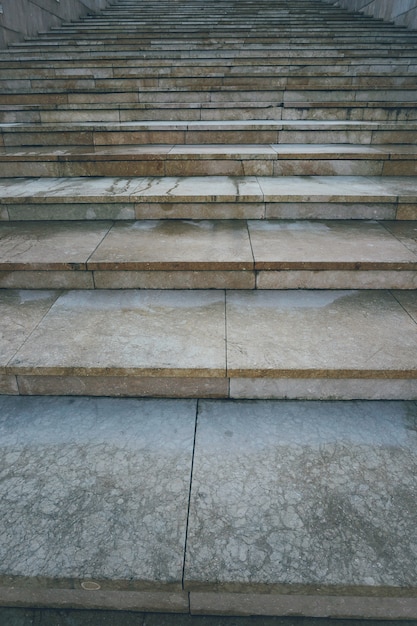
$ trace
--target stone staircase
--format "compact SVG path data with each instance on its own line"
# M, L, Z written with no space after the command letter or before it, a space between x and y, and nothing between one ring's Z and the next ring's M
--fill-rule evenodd
M117 0L105 11L0 51L0 304L1 311L0 430L7 454L2 471L5 509L0 577L0 602L4 605L89 607L181 612L417 619L416 469L417 377L417 33L312 0Z

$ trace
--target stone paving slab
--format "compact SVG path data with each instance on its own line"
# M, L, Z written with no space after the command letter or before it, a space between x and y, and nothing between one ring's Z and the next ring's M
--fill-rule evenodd
M412 378L416 378L417 327L410 315L389 292L385 291L255 291L229 292L227 296L227 353L228 375L232 378ZM416 293L412 292L408 295L410 303L415 303Z
M185 588L191 591L222 592L226 597L229 592L291 594L295 607L302 594L313 595L319 603L322 596L344 597L359 596L379 596L383 598L414 598L417 581L415 531L417 520L414 502L417 485L415 468L417 404L412 402L312 402L230 402L202 401L199 406L185 572Z
M9 362L9 373L61 376L120 376L187 377L208 378L225 377L225 348L224 291L124 291L97 290L93 291L71 291L63 294L21 348Z
M100 587L104 591L165 591L167 605L169 593L182 591L182 574L196 409L196 402L191 400L137 400L45 398L12 398L3 396L0 400L0 428L2 444L1 497L4 513L1 523L0 594L4 603L5 587L28 598L40 593L78 590L79 596L91 594Z

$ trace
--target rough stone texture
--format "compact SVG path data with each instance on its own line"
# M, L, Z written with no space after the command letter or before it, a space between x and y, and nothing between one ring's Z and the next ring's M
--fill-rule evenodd
M5 48L11 43L21 40L26 36L35 36L39 31L47 30L52 26L58 26L64 21L76 19L92 11L98 11L106 7L108 0L66 0L62 3L51 0L2 0L1 4L3 9L0 15L0 48Z
M390 293L385 291L307 291L254 291L228 292L226 302L228 375L232 377L309 378L416 378L417 325Z
M1 397L0 428L3 451L1 462L1 496L3 515L0 524L1 543L0 580L3 586L11 586L30 600L30 592L44 591L47 605L47 589L58 590L80 589L78 596L89 596L88 601L94 603L94 591L81 591L82 581L97 581L102 590L165 590L181 591L181 584L196 405L195 401L37 398L15 398Z
M417 514L415 505L416 483L417 403L375 402L318 403L286 402L231 402L201 401L199 407L185 573L185 588L191 591L264 592L344 596L354 595L392 597L400 596L413 597L417 586L416 534Z
M417 0L389 0L321 0L336 5L349 9L351 11L359 11L364 14L389 21L392 21L401 26L406 26L411 29L417 29Z

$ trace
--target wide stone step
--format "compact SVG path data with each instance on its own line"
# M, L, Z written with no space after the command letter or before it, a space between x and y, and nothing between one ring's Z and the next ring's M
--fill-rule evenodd
M0 216L3 221L81 220L196 219L337 219L417 220L417 182L415 177L350 177L346 176L288 177L239 177L208 176L204 177L71 178L0 179Z
M115 224L110 222L17 222L0 224L0 287L27 289L118 289L122 288L177 289L255 289L331 288L338 289L413 289L417 287L417 222L304 221L252 220L218 221L145 220Z
M117 98L121 94L108 94L101 99L108 101L100 104L68 104L64 95L59 97L64 104L49 104L50 96L38 96L43 104L0 104L0 124L29 123L58 123L115 122L120 123L145 121L164 122L216 121L220 122L238 120L242 121L287 120L322 121L326 123L330 121L413 122L417 120L417 110L413 102L404 103L340 102L327 103L297 102L292 103L260 102L255 101L242 103L237 102L167 103L142 104L136 103L117 103ZM25 101L26 97L22 96L18 99Z
M3 446L0 495L9 513L1 519L0 602L6 605L120 609L162 612L355 618L416 619L417 613L415 595L416 563L410 541L417 522L413 500L417 486L415 474L417 403L396 401L312 402L141 399L8 397L0 398L0 433Z
M226 175L230 176L349 175L392 176L414 176L417 172L417 145L393 145L383 144L375 146L340 144L313 145L309 144L231 145L177 145L109 146L96 147L80 146L59 146L8 148L0 148L1 177L67 177L90 176L187 176Z
M228 121L205 123L189 121L142 123L133 122L117 123L69 123L33 125L20 123L0 124L0 144L7 147L14 146L80 145L87 146L167 144L238 144L273 143L286 144L290 143L313 144L337 143L371 145L390 144L417 144L417 123L395 123L361 122L289 121L260 120L256 121Z
M0 307L3 323L2 348L0 360L1 393L6 394L37 395L79 395L262 398L347 399L417 399L417 291L272 290L215 291L123 290L73 290L68 292L32 290L3 290L0 295Z
M362 77L344 76L292 77L282 73L271 72L262 74L230 75L218 71L211 75L171 76L161 77L160 73L153 72L147 76L107 77L35 78L14 78L0 79L0 88L3 94L11 93L22 94L32 91L34 95L40 93L58 93L65 91L83 92L87 90L94 92L109 92L120 91L121 93L140 90L141 96L151 92L177 91L182 92L229 90L240 91L245 89L253 91L273 91L277 89L283 89L290 94L293 90L306 92L332 90L343 93L347 99L352 99L351 92L357 92L357 98L361 100L364 89L367 94L372 86L376 91L384 89L388 100L398 91L406 93L416 93L416 82L414 76L370 76ZM375 94L375 100L380 98Z

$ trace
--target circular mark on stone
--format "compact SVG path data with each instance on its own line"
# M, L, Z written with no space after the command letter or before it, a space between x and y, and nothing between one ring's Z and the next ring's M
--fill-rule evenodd
M84 581L81 583L81 587L86 590L98 590L102 587L97 583L92 581Z

